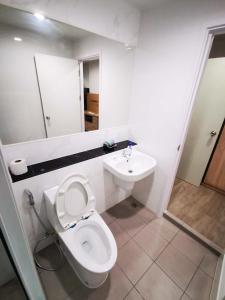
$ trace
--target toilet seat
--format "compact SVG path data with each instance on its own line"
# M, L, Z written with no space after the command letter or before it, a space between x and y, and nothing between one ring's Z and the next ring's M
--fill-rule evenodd
M72 174L65 179L59 187L56 193L55 204L57 217L61 225L65 230L71 228L81 220L88 218L92 214L95 207L95 198L88 183L88 179L81 175Z

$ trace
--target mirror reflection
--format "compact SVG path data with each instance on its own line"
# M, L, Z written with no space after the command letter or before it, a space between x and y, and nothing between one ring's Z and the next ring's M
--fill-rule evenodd
M93 130L125 124L127 116L126 112L127 90L130 70L133 62L132 53L125 48L123 44L101 37L89 32L58 22L48 19L41 15L33 15L29 13L0 5L0 66L0 138L3 144L8 144L64 135ZM119 77L117 74L119 70L122 70Z

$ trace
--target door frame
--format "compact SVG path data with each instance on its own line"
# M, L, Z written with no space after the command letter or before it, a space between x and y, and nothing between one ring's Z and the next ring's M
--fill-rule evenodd
M101 75L102 65L102 61L101 52L90 55L84 56L78 58L78 62L80 67L80 86L81 104L81 118L82 128L82 132L85 132L85 127L84 108L84 89L83 70L83 63L86 62L96 60L100 61L99 62L99 117L98 122L99 120L99 126L98 131L101 127L101 116L100 118L102 111L101 113L102 108L101 103Z
M184 127L181 136L180 141L181 141L177 148L177 155L169 181L166 188L162 205L159 214L162 216L167 209L171 196L176 176L179 165L184 147L188 132L191 120L192 113L200 83L202 77L204 73L207 62L212 46L215 35L224 34L225 32L225 24L220 25L207 27L205 31L205 35L199 60L194 82L191 94L190 93L190 98L188 111L186 119L184 123Z

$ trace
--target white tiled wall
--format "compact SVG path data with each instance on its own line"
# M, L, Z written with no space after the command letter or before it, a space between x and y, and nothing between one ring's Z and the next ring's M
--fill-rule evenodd
M27 165L38 163L44 161L49 160L68 155L91 149L99 147L103 145L104 141L108 139L113 138L117 141L122 141L128 139L128 126L119 126L121 127L116 127L104 129L96 131L92 131L57 137L52 138L44 139L21 143L6 145L3 146L3 153L6 161L9 162L14 159L19 157L27 159Z
M27 200L24 194L24 189L29 189L33 193L37 208L43 220L47 223L46 211L43 199L43 191L59 184L67 176L72 173L85 175L89 179L91 187L96 197L96 208L98 212L102 212L124 199L130 194L121 193L115 185L112 177L108 172L104 171L102 161L105 156L101 156L96 158L40 175L21 181L12 184L16 200L25 230L27 233L32 249L37 241L42 236L43 231L27 202ZM101 146L106 138L114 138L117 142L129 139L128 127L122 126L103 130L71 135L44 140L30 142L13 145L3 146L3 150L6 160L9 161L16 157L25 157L30 164L52 159L58 157L67 155Z

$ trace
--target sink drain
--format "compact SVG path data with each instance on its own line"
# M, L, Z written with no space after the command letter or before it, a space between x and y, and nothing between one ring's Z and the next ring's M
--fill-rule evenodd
M133 170L128 170L128 173L133 173Z

